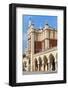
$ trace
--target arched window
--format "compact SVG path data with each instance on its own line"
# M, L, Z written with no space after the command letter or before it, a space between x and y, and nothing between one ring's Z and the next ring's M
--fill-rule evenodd
M49 58L50 62L50 66L51 70L55 71L55 59L52 53L51 55L50 53Z

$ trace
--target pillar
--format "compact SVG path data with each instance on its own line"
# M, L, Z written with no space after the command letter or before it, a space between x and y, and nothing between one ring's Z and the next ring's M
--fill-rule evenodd
M39 64L39 60L38 62L38 72L40 67Z
M51 71L50 66L50 62L48 58L48 71Z
M44 60L42 60L42 71L44 71Z
M38 70L39 72L39 68L40 68L38 63Z
M56 56L55 58L55 70L56 72L58 68L58 64Z

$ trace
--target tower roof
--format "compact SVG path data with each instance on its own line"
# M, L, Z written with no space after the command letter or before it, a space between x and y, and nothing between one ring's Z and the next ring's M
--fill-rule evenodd
M49 25L47 20L44 28L44 30L49 28Z
M49 29L55 30L55 28L51 27L48 23L48 22L47 20L44 28L44 30Z
M29 20L28 27L29 27L33 25L34 25L32 19L32 18L31 16Z
M35 31L34 30L34 25L31 17L30 16L28 27L28 33Z

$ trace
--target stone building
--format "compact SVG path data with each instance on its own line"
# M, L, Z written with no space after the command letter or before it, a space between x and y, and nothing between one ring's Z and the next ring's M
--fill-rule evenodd
M58 63L57 58L57 30L49 26L50 25L46 22L45 26L43 27L45 28L41 28L41 26L39 29L35 29L34 27L34 23L33 25L31 18L29 21L28 30L27 36L28 38L27 43L28 41L27 49L28 47L27 56L29 59L26 60L26 63L28 63L27 66L27 68L31 68L26 70L28 71L32 71L30 72L37 71L44 71L47 72L45 71L49 72L53 71L57 71L57 61ZM24 60L23 61L24 63Z

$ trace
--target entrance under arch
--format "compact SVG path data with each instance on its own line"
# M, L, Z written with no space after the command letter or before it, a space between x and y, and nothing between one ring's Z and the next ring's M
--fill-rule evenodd
M56 69L55 64L55 59L53 55L51 54L49 55L50 65L50 69L53 71L55 71L55 67Z
M38 71L38 63L36 57L35 60L35 71Z
M40 56L38 59L39 63L39 67L38 68L40 72L41 70L42 64L42 60Z
M47 71L48 69L48 60L46 56L43 57L44 65L44 71Z

